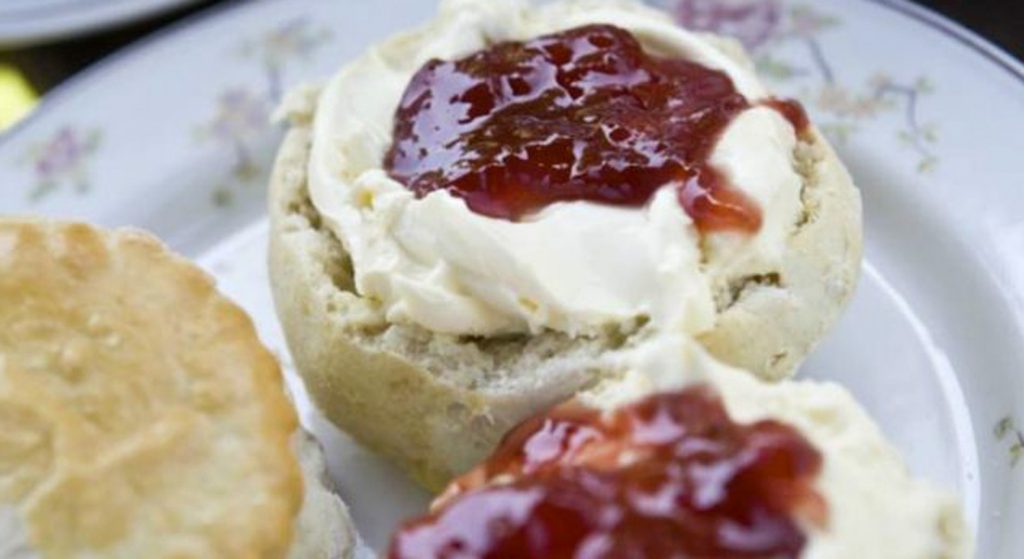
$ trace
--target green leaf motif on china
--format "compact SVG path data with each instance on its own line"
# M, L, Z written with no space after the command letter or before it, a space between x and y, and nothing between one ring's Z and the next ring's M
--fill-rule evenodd
M786 81L803 74L802 70L792 65L786 60L767 54L757 58L755 62L758 73L775 81Z
M1008 450L1011 468L1017 466L1024 458L1024 433L1016 424L1012 416L1007 416L1000 420L996 425L994 429L994 434L998 442L1003 442L1009 440L1010 445Z

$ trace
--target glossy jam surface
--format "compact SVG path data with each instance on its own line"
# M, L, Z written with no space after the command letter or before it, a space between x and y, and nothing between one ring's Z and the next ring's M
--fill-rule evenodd
M797 519L824 525L828 508L812 486L822 466L821 454L793 428L771 420L744 425L733 422L715 393L700 386L676 393L659 394L607 415L569 404L527 421L510 434L489 461L453 483L432 515L408 523L393 537L390 558L502 558L506 557L587 558L797 558L806 541Z
M429 61L411 79L396 115L392 145L383 164L390 175L421 196L442 188L463 199L471 210L492 217L517 220L556 202L583 200L622 206L643 206L662 186L675 185L680 203L701 230L758 230L762 219L757 204L729 185L707 162L720 134L739 112L751 107L726 74L683 60L648 56L629 32L610 25L591 25L523 42L502 42L457 61ZM796 103L777 101L780 112L801 129L803 111Z

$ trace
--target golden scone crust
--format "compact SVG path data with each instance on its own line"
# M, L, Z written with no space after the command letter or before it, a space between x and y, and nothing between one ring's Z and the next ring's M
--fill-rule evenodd
M217 293L210 277L145 234L126 231L106 232L87 225L25 219L0 219L0 525L0 531L27 539L22 545L46 557L285 557L290 547L303 493L302 476L290 440L298 425L274 357L259 343L249 316Z

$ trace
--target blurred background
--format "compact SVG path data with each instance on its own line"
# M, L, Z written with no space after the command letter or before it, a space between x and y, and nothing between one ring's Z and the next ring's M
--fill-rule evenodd
M228 4L245 0L152 0L153 8L131 16L130 21L125 22L123 15L115 13L116 0L104 0L92 3L96 12L92 21L76 30L25 30L24 37L17 37L19 30L12 21L3 22L5 13L22 15L34 11L59 9L61 0L0 0L0 132L30 111L39 98L88 65L127 45L185 17L218 4ZM920 4L939 12L975 31L1019 58L1024 58L1024 0L915 0ZM3 41L3 31L14 38ZM847 0L854 3L868 0Z

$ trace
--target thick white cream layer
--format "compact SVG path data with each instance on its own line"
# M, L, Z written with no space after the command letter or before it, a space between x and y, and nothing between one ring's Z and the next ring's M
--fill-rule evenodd
M748 373L718 362L696 342L679 333L656 336L636 348L614 356L623 375L579 396L584 403L607 411L654 393L677 390L697 384L709 385L720 394L733 420L743 424L771 418L794 426L823 454L824 462L816 486L828 505L828 523L824 526L809 524L804 526L809 538L801 557L808 559L964 559L970 556L971 542L957 498L911 477L894 448L886 442L878 427L845 389L835 384L810 381L784 381L772 384L761 382Z
M753 101L767 94L751 69L719 50L705 37L682 30L661 13L628 1L571 1L537 5L511 0L450 0L443 3L438 18L421 29L390 39L343 68L323 90L316 111L309 175L312 202L351 255L358 292L379 302L391 323L416 323L434 332L483 335L553 329L576 335L592 332L611 324L628 325L648 318L666 327L696 334L712 327L716 318L711 286L716 278L767 272L776 267L800 210L801 181L791 162L797 136L789 123L770 108L753 108L739 115L727 129L712 156L712 163L762 208L764 225L757 235L715 234L705 243L668 186L646 208L617 208L586 202L559 203L517 223L476 215L460 200L441 190L419 199L380 169L390 143L393 117L409 79L422 64L432 58L450 59L464 56L497 41L525 39L589 23L611 23L632 31L650 52L690 59L730 75L738 90Z

